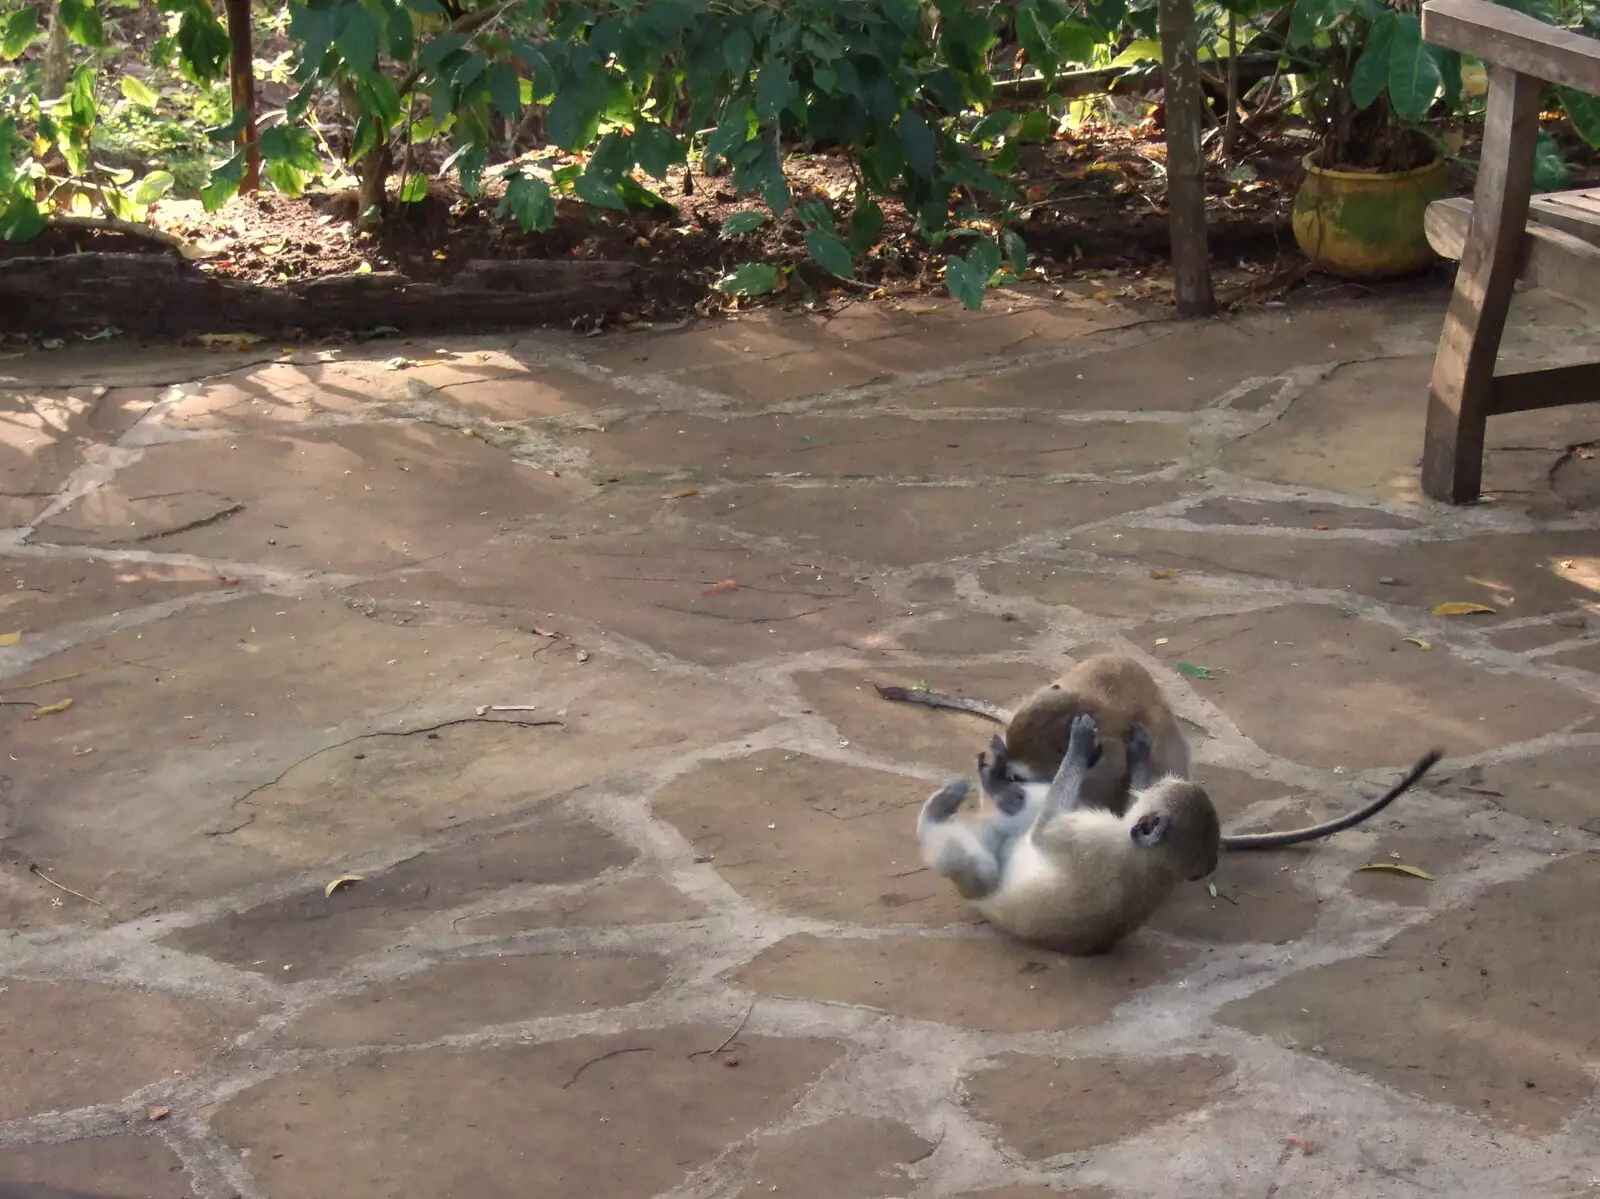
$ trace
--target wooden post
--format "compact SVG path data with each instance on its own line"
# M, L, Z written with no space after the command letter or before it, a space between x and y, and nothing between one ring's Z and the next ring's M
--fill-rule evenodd
M1200 142L1203 98L1198 67L1194 0L1159 0L1158 19L1163 61L1170 242L1177 312L1183 316L1209 315L1217 309L1209 267L1205 217L1205 164Z
M1517 273L1531 195L1542 82L1508 67L1491 64L1482 148L1470 224L1438 348L1430 387L1421 483L1428 497L1453 504L1473 503L1480 494L1485 435L1496 360Z
M260 184L261 159L257 127L253 67L253 33L251 19L250 0L225 0L227 31L231 42L230 75L232 105L235 113L243 110L247 115L239 139L246 153L246 166L240 189L243 194L258 192Z

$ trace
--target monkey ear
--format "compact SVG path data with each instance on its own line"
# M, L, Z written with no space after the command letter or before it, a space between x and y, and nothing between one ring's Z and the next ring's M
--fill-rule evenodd
M1163 841L1170 827L1168 817L1159 813L1151 813L1144 816L1134 824L1131 830L1131 839L1138 845L1145 848L1153 848Z

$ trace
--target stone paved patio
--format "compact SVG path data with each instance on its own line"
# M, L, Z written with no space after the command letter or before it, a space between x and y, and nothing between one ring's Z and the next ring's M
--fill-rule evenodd
M0 651L0 1194L211 1199L937 1197L1573 1196L1600 1191L1600 956L1600 464L1595 406L1531 414L1492 426L1485 505L1455 511L1421 502L1415 489L1425 390L1442 292L1269 308L1226 322L1179 324L1113 301L1000 295L977 317L933 303L581 339L552 334L287 352L83 348L0 361L0 635L21 634ZM1439 741L1450 755L1424 791L1316 849L1228 859L1108 959L1068 961L995 938L916 862L911 819L931 787L970 766L989 729L971 720L882 704L869 681L920 681L1005 702L1099 646L1128 649L1155 668L1194 735L1200 772L1232 829L1287 827L1343 809ZM1600 353L1600 316L1534 293L1519 298L1507 352L1528 365ZM1447 600L1478 601L1493 614L1435 617ZM1397 862L1433 877L1357 869Z

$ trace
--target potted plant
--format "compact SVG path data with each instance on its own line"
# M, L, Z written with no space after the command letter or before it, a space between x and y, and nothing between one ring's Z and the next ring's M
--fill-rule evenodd
M1426 269L1435 259L1424 232L1424 214L1428 204L1449 194L1446 161L1420 123L1442 93L1452 107L1460 101L1461 63L1459 54L1423 42L1416 0L1294 0L1290 34L1291 50L1304 60L1313 82L1304 97L1305 110L1321 130L1320 145L1303 159L1306 176L1293 203L1292 226L1298 244L1313 264L1336 275L1359 278L1393 277Z

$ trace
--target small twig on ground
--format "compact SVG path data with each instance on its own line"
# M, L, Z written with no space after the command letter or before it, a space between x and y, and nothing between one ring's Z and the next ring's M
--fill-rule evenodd
M114 218L58 214L51 214L47 219L48 224L57 228L122 234L155 242L181 253L187 243L175 235L153 226Z
M716 1056L733 1043L745 1026L757 1002L753 999L734 1029L720 1045L711 1050L704 1050L692 1052L688 1056L691 1060L700 1056Z
M112 911L108 906L89 896L64 885L52 879L41 870L36 863L29 862L29 870L51 886L85 901L108 912Z

